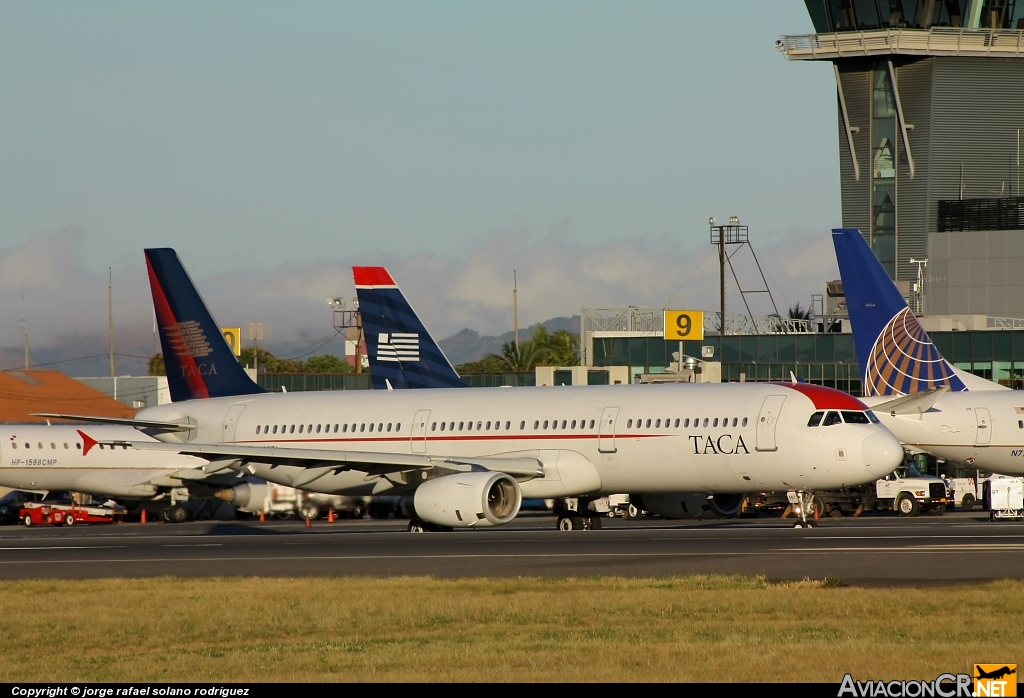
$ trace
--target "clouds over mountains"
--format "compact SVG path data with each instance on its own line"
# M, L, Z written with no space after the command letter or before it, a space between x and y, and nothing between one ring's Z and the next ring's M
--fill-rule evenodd
M384 251L354 259L328 249L304 264L286 263L261 271L233 269L193 276L215 316L225 326L261 321L271 326L267 346L283 354L297 354L333 333L327 297L353 297L352 264L381 264L388 267L432 332L441 339L467 327L484 334L501 334L512 327L512 275L517 270L521 325L579 313L581 306L640 305L716 308L718 303L717 259L703 230L679 240L647 235L607 244L588 244L561 228L543 236L510 229L493 231L461 257ZM22 292L34 364L105 353L107 341L107 271L89 268L83 261L90 237L81 227L70 227L36 235L24 245L0 250L0 355L0 369L20 366ZM797 302L806 306L812 293L822 293L825 280L839 277L828 231L812 233L797 230L766 243L753 239L780 309ZM147 357L152 351L152 308L141 250L119 256L113 265L115 319L120 372L137 373L145 364L131 356ZM739 252L734 259L743 288L756 288L761 282L747 252ZM75 375L109 372L103 359L55 365ZM178 250L187 268L206 268L198 250ZM735 284L729 279L727 295L732 310L742 308ZM768 310L763 298L754 298L754 313Z

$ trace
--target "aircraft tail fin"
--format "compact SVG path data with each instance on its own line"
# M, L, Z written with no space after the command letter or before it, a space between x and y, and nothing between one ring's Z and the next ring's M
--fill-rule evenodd
M174 250L169 248L145 249L148 271L171 397L174 402L190 399L244 395L266 392L250 378L231 350L219 327L214 321L206 305Z
M854 335L854 341L862 373L864 395L907 395L945 386L954 391L973 389L997 389L1002 387L975 376L958 371L943 358L870 248L859 230L846 228L832 230L833 239Z
M427 330L385 267L352 267L366 342L373 389L467 387L467 383L459 376Z

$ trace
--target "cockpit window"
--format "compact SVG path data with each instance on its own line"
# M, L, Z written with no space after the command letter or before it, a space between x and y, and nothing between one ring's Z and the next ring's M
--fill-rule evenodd
M822 417L825 413L820 411L812 414L808 422L807 426L812 427L816 427L820 424Z
M880 421L876 415L871 411L869 410L865 412L870 422L876 424L880 423Z
M826 414L821 426L830 426L838 424L842 424L842 420L839 413L835 411L830 411Z
M841 413L846 424L866 424L870 423L868 416L864 412L856 411L844 411Z

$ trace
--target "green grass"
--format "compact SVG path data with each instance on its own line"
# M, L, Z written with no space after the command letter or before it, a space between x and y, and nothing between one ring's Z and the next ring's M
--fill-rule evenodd
M357 681L361 680L748 681L839 681L847 671L859 678L933 678L941 672L969 672L974 662L1019 662L1024 644L1024 582L1010 581L959 587L873 589L845 587L839 579L773 584L760 577L696 577L664 578L519 578L515 579L355 578L261 578L98 580L5 582L0 597L0 681Z

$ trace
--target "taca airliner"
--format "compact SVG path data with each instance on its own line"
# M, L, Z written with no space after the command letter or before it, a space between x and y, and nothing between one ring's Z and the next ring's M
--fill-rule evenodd
M861 484L888 474L903 460L902 446L857 399L836 390L803 384L759 384L555 387L551 388L292 393L266 393L249 379L231 352L173 249L150 249L146 255L173 403L141 410L136 421L164 444L131 441L131 448L180 452L207 460L206 472L242 469L273 482L333 494L403 494L413 530L502 525L515 518L523 497L599 496L604 493L641 492L672 499L675 493L704 493L675 498L676 506L687 507L686 497L706 498L709 492L723 514L738 509L745 493L772 490L812 491ZM360 279L355 282L384 294L397 289L390 277ZM587 525L576 514L561 519L563 529ZM394 349L399 363L413 358L407 349ZM837 415L820 428L821 412Z

